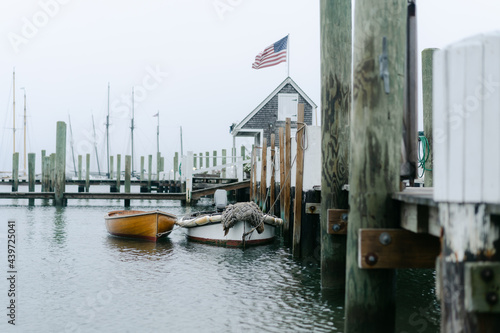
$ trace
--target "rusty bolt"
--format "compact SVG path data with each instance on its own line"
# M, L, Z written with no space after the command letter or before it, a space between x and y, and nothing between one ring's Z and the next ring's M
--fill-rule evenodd
M343 213L341 216L342 221L347 222L348 220L348 215L347 213Z
M341 226L338 224L336 224L332 226L333 231L335 232L339 232L341 230Z
M374 253L369 253L365 256L365 260L366 264L370 265L371 266L375 265L378 261L378 256Z
M486 295L486 302L491 306L493 306L497 304L498 302L498 294L495 292L488 292Z
M386 245L390 244L392 240L392 239L388 232L384 232L380 234L379 239L379 240L382 245Z
M483 281L488 282L492 280L494 275L493 270L490 268L484 268L481 272L480 274Z
M315 206L310 206L309 208L312 214L313 212L314 214L314 212L316 208Z

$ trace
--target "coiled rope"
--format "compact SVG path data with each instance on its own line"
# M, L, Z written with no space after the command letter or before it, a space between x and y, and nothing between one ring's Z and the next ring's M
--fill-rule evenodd
M419 141L418 158L419 165L422 169L422 174L418 177L422 178L425 173L425 171L432 171L432 169L430 169L426 168L426 163L430 155L430 145L427 139L424 135L420 135L419 137ZM420 148L421 145L421 150ZM421 152L422 149L422 154Z

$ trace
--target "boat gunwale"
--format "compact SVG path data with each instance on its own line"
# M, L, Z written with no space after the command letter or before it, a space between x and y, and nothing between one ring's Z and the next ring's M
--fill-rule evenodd
M178 218L176 215L162 211L158 210L154 211L136 211L134 210L129 212L136 212L138 213L134 213L126 214L126 213L118 215L109 215L111 214L115 214L121 212L127 212L127 210L115 210L117 211L112 211L107 213L104 218L107 220L117 219L121 219L131 217L135 217L140 216L157 214L165 216L174 219L176 222Z

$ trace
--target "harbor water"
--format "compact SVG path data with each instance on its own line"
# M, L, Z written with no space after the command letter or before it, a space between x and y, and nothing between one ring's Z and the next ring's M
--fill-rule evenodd
M319 257L296 260L280 238L272 244L244 249L222 248L188 241L182 228L175 229L169 237L156 243L111 237L106 233L103 216L110 210L122 209L123 202L118 200L71 200L67 207L57 208L37 200L35 206L29 208L26 200L0 200L1 227L0 232L2 278L0 296L2 311L0 332L343 332L344 320L344 293L333 293L320 289ZM398 274L397 293L397 332L439 332L439 307L434 296L434 272L430 270L399 270ZM182 207L178 201L131 201L131 209L150 210L159 209L179 215L207 208L202 206ZM7 238L13 231L9 229L8 221L15 221L15 266L9 268ZM15 303L15 325L9 322L9 308L12 298ZM15 282L9 281L10 271L15 271ZM8 293L14 285L15 297L9 297Z

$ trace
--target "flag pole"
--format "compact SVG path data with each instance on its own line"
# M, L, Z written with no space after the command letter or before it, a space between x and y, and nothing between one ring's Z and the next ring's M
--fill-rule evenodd
M290 66L290 34L288 34L287 37L288 37L287 40L287 77L290 77L289 71L290 67L289 64Z

